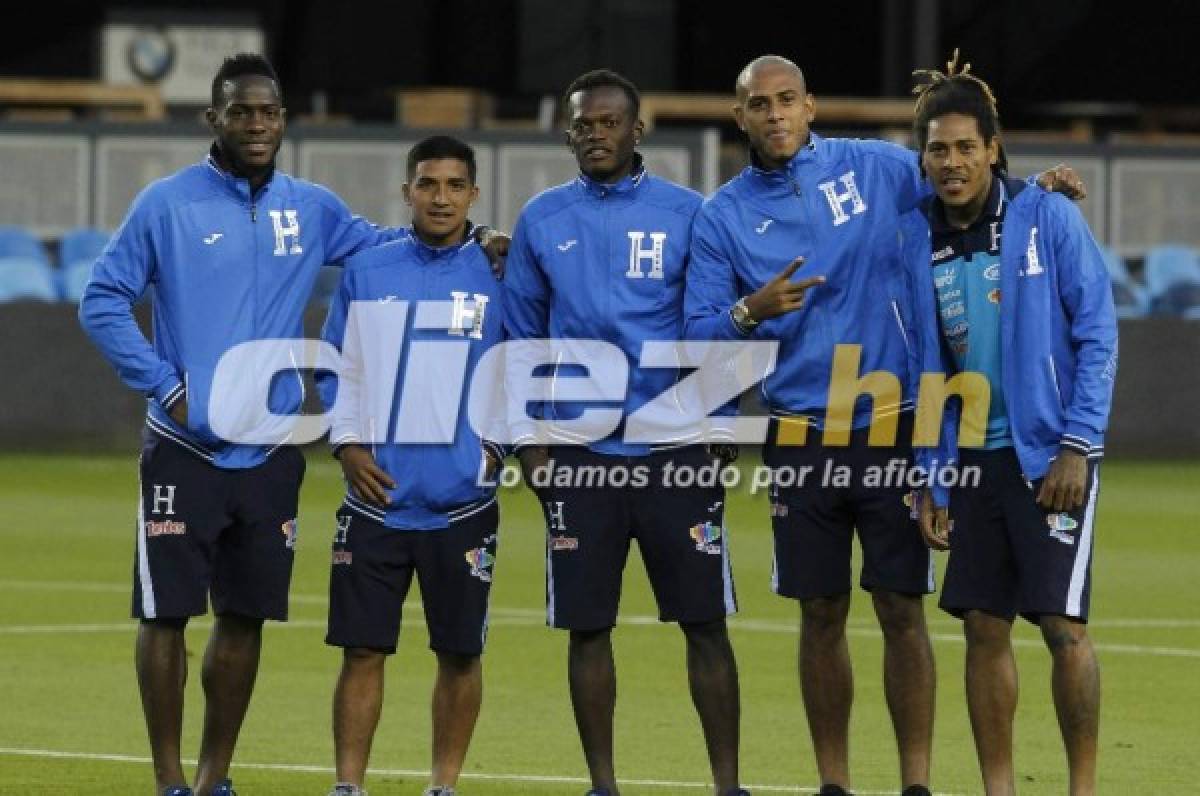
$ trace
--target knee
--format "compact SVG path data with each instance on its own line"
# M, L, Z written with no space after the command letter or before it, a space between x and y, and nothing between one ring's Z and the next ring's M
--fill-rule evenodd
M1055 657L1075 654L1087 645L1088 641L1086 626L1081 622L1075 621L1061 617L1042 617L1040 624L1043 637L1048 649Z
M610 643L611 627L584 631L576 630L570 630L570 646L577 650L589 650L606 646Z
M694 623L679 623L689 646L696 648L716 650L728 646L728 631L724 618L715 621Z
M444 673L456 676L462 676L470 674L480 669L481 657L477 655L438 651L436 653L439 670Z
M255 638L261 635L261 631L264 623L263 619L239 614L228 613L216 615L216 630L223 636L237 636L245 638Z
M805 631L811 633L841 635L844 631L849 609L849 595L842 595L837 597L808 599L802 602L802 621Z
M872 597L881 628L886 636L910 634L921 632L924 627L924 616L922 600L918 597L890 592L875 592Z
M344 648L343 653L343 662L344 668L362 671L382 668L386 660L386 654L382 651L369 648L356 647L354 648Z
M152 618L148 619L144 618L140 620L140 625L142 629L149 632L170 633L183 633L189 620L186 616L179 618Z
M968 646L973 648L990 649L1008 649L1010 645L1011 621L986 614L980 611L971 611L966 614L964 621L964 632Z

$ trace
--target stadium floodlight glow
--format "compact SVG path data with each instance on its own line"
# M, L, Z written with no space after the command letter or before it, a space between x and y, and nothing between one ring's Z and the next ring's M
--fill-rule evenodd
M456 331L453 301L408 301L386 300L351 302L341 351L321 339L274 339L250 341L232 347L221 357L213 377L207 422L215 435L230 442L257 445L308 444L329 432L334 442L353 441L365 444L452 444L457 435L472 342ZM607 341L568 338L506 341L490 347L477 361L466 395L467 418L475 434L499 443L586 443L606 438L625 420L624 440L633 443L728 442L761 444L767 437L767 418L713 415L774 371L779 341L646 341L637 367L691 372L627 415L624 407L631 366L621 349ZM859 375L861 345L835 346L823 443L847 446L853 409L860 394L872 396L870 445L894 445L897 428L895 413L878 410L898 405L902 379L883 370ZM920 374L913 439L915 448L938 445L946 401L954 395L962 400L958 443L966 448L982 444L991 394L984 374L962 371L948 379L941 373ZM301 400L282 413L272 409L273 387L278 377L299 379L302 371L315 371L330 409L318 414L297 414ZM782 421L777 444L800 445L806 442L808 424ZM411 311L413 330L446 332L445 339L409 339L405 345Z

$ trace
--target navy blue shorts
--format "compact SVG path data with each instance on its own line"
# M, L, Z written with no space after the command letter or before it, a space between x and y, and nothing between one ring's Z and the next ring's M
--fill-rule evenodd
M475 513L450 523L446 529L418 531L389 528L344 505L337 513L332 553L327 644L347 648L367 648L390 654L395 653L400 632L403 604L415 573L418 579L431 650L474 657L482 654L488 626L488 606L497 549L498 505L493 501Z
M139 463L140 491L134 571L133 616L144 619L189 617L206 614L210 592L213 612L263 619L287 620L288 596L297 532L298 493L305 473L305 460L299 449L291 446L280 447L259 466L243 469L222 469L170 440L147 431Z
M1035 624L1042 615L1058 615L1087 621L1090 600L1092 539L1099 484L1098 463L1089 461L1084 503L1074 511L1056 513L1039 508L1035 499L1042 481L1026 482L1013 448L988 451L961 451L961 468L979 466L981 474L978 487L960 487L951 491L950 510L953 527L950 537L951 548L939 607L960 618L972 609L1010 620L1019 614Z
M778 422L773 422L768 445L763 448L764 462L774 471L770 494L774 545L772 588L779 595L803 600L847 594L852 589L852 538L857 532L864 557L859 586L864 590L919 595L934 591L933 557L923 541L911 507L911 489L897 473L912 462L911 438L913 418L910 412L899 417L895 446L871 447L867 445L868 428L853 431L848 447L823 446L820 432L810 429L803 445L776 445ZM845 483L825 476L849 473ZM881 478L871 481L871 468L877 468Z
M694 475L715 462L701 445L636 457L601 455L582 447L562 446L549 449L557 473L571 473L575 486L550 486L539 493L547 525L547 623L552 627L583 631L605 629L616 624L623 574L631 540L637 541L658 606L660 621L695 623L715 621L737 611L724 518L724 490L719 481L711 486L699 486L679 478L685 469Z

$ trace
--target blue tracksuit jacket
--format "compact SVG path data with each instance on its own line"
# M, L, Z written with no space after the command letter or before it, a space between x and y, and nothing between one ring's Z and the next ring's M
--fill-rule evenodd
M257 339L302 337L302 315L321 265L336 264L358 251L408 233L379 229L352 213L338 197L326 188L278 172L252 197L248 181L221 170L211 155L204 160L144 188L95 265L78 310L83 328L129 387L146 394L149 400L147 423L154 432L172 439L216 466L235 469L255 466L267 458L268 446L232 444L216 437L209 423L210 386L221 355L237 344ZM302 404L302 384L298 376L275 378L269 404L273 412L293 412ZM132 306L151 284L154 288L152 344L145 339L132 315ZM167 409L185 393L189 409L188 428L182 428L170 418Z
M495 501L495 487L482 485L483 446L500 461L507 451L495 442L482 440L468 421L467 396L475 366L487 350L503 339L505 304L503 286L494 276L487 256L475 241L436 249L411 236L355 255L346 262L341 287L332 304L322 336L345 354L347 363L360 362L346 331L351 302L409 302L402 360L395 381L388 384L387 415L372 422L364 416L372 402L366 396L360 366L343 367L336 380L326 371L316 377L323 404L334 413L330 439L336 448L365 439L369 444L376 462L396 482L386 509L360 500L348 488L344 503L387 527L414 530L434 530L480 511ZM432 395L409 399L412 417L396 420L405 390L430 390ZM501 380L489 390L495 412L485 414L503 423ZM360 320L355 336L398 334L397 330L371 326ZM391 442L396 439L441 437L454 440L450 443ZM373 427L387 432L367 441L361 430ZM464 364L465 379L458 378L455 362ZM457 298L462 316L456 322L453 309ZM337 392L348 391L336 405Z
M898 219L928 193L913 152L885 142L826 138L812 133L809 141L783 169L767 171L751 165L705 202L695 222L685 305L688 338L735 340L745 338L728 315L734 302L760 288L799 255L806 261L793 279L824 275L828 281L810 290L801 309L761 323L748 338L780 341L776 368L761 384L763 399L774 415L806 414L821 428L827 401L835 345L861 344L860 372L887 370L905 386L910 342L906 339L908 300L898 246ZM854 428L870 423L870 400L862 396L855 405ZM900 407L878 407L885 412L912 408L912 394L904 393Z
M1006 184L1010 197L1000 245L1001 376L1015 451L1027 480L1043 478L1061 446L1096 459L1102 456L1117 362L1117 327L1109 276L1100 251L1079 210L1066 197L1037 190L1021 190L1024 184L1010 179ZM910 372L954 373L953 359L942 343L931 268L932 250L927 214L929 201L902 219L904 254L913 297L914 342ZM917 461L925 466L952 461L956 455L957 412L950 403L939 449L918 448ZM946 490L934 489L935 501L946 506Z
M680 368L637 368L644 340L683 340L682 311L685 273L689 267L689 243L694 217L703 199L698 193L647 173L638 158L633 173L614 184L601 184L584 175L540 194L529 201L516 223L506 266L507 328L510 339L575 338L606 341L619 347L629 363L629 382L623 409L625 417L679 382ZM625 443L622 426L606 438L588 444L596 452L621 455L644 455L654 448L675 446L697 439L663 439L660 444ZM532 424L524 418L524 407L517 407L510 431L517 446L533 440ZM547 420L570 416L561 403L542 408ZM583 441L562 430L552 441L569 444ZM699 418L691 418L690 429L697 430ZM688 415L680 404L680 417Z

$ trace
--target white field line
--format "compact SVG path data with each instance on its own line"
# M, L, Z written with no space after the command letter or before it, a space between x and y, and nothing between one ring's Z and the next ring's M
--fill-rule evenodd
M134 620L122 622L85 624L52 624L0 625L0 635L50 635L132 633L138 626ZM1167 657L1200 658L1200 649L1123 644L1092 641L1097 652ZM790 634L796 631L793 623L763 620L735 619L730 622L731 631ZM492 608L493 615L489 621L489 626L534 626L545 624L542 615L527 616L517 612L510 613ZM293 629L322 629L327 626L324 620L298 619L280 623L270 623L271 631ZM656 616L627 616L620 619L620 625L638 627L661 625ZM853 637L878 638L882 635L877 628L849 627L846 634ZM938 643L963 644L962 634L946 633L930 633L931 640ZM1044 642L1034 639L1012 638L1012 646L1023 648L1041 648ZM212 620L197 620L188 623L190 629L205 630L211 628Z
M82 760L150 765L151 758L131 755L72 752L54 750L0 747L0 756ZM463 772L461 779L500 782L521 782L586 786L590 784L589 779L573 776L523 774L489 774ZM235 774L237 769L279 771L301 773L323 773L333 775L333 767L320 765L275 763L238 763L233 766ZM699 789L712 789L711 783L649 779L622 779L618 783L628 786ZM754 792L795 793L814 792L818 787L806 786L759 784L748 784L744 786ZM368 771L376 776L427 778L431 772L425 770L372 768ZM855 790L861 796L895 796L893 791ZM183 760L183 765L196 766L195 760ZM938 793L934 796L957 796L950 793Z
M133 587L128 583L0 579L0 589L62 591L77 591L128 595ZM1123 617L1119 618L1101 618L1089 620L1089 628L1157 629L1200 629L1200 618L1149 618ZM731 629L764 630L756 625L769 624L771 630L798 630L798 620L790 623L786 620L761 620L733 617L730 621ZM496 615L544 618L544 609L503 608L492 606L491 611ZM289 596L290 603L305 605L327 605L327 595L294 593ZM931 617L926 620L929 626L960 627L961 621L951 618ZM659 624L656 617L630 616L621 618L621 624ZM849 618L848 627L876 628L875 621L869 618ZM419 600L406 600L406 607L420 608Z

